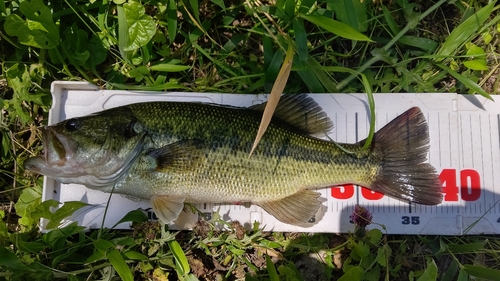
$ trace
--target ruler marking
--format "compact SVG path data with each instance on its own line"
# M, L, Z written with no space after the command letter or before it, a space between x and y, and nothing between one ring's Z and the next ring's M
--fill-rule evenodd
M448 112L448 128L451 128L451 113ZM450 141L450 147L451 145L451 141L453 138L451 136L451 131L453 130L448 130L448 138ZM453 156L451 156L451 153L448 153L448 154L450 157L450 164L453 164Z
M497 114L497 125L499 140L500 138L500 114ZM500 140L499 142L499 149L500 147Z
M441 132L441 117L439 112L437 113L438 125L438 132ZM438 146L441 152L442 143L441 145L441 139L442 138L438 137ZM442 167L442 158L441 160L442 155L443 154L439 153L439 166ZM430 151L429 153L429 159L430 157Z
M493 160L495 156L493 153L490 155L492 156L491 163L491 178L493 181L491 188L492 189L493 197L493 203L497 201L496 197L495 186L496 181L495 178L495 173L492 171L495 171L495 165L494 167L495 161ZM488 125L490 129L490 147L492 152L493 152L493 136L492 131L493 133L493 129L491 126L491 119L488 114ZM490 203L491 213L496 214L495 208L491 208L492 207Z
M472 117L470 113L469 115L469 128L470 138L471 146L470 144L471 155L472 167L475 168L474 157L474 144L473 140L472 123Z
M484 146L482 142L485 138L483 138L483 124L482 115L479 115L479 135L481 139L481 144L480 148L481 152L481 166L482 164L481 171L482 171L480 175L485 175L485 160L486 156L483 149ZM482 199L483 203L480 203L480 211L482 214L482 204L484 203L485 207L487 204L487 196L484 196L484 192L481 192ZM480 183L480 189L484 189L482 188L485 187L485 183L484 178L485 177L481 176ZM471 185L471 188L472 190L472 186ZM471 184L472 185L472 181Z
M355 116L355 141L358 142L358 131L359 127L358 120L358 114L356 111Z

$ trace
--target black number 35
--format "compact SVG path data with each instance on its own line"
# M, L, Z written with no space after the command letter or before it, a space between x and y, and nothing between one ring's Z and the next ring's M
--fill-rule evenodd
M417 216L410 216L412 217L407 216L403 216L402 219L402 224L405 225L410 225L408 224L416 225L420 224L420 218Z

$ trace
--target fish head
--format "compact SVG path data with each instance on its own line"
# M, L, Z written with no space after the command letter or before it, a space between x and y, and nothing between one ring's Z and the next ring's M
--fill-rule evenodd
M25 169L53 178L62 183L74 183L83 184L92 188L98 188L111 185L121 178L127 171L142 150L145 131L141 123L129 112L125 110L107 111L84 117L72 118L53 125L42 128L43 154L26 160Z

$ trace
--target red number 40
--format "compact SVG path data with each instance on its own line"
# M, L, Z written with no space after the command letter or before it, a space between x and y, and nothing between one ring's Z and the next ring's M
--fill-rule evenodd
M462 200L467 201L474 201L479 199L481 195L480 177L478 172L474 170L470 169L465 169L460 171L460 190L457 184L457 173L456 169L443 169L440 175L440 178L443 185L444 201L459 201L459 193Z

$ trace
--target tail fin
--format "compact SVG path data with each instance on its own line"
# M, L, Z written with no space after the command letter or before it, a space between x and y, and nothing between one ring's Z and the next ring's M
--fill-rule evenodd
M376 179L371 185L371 189L385 194L392 197L403 200L425 205L435 205L441 203L443 198L442 189L442 185L439 179L435 168L426 162L429 149L429 138L427 122L424 116L418 107L413 107L393 120L379 131L375 133L372 145L373 151L377 158L382 159L382 167Z

